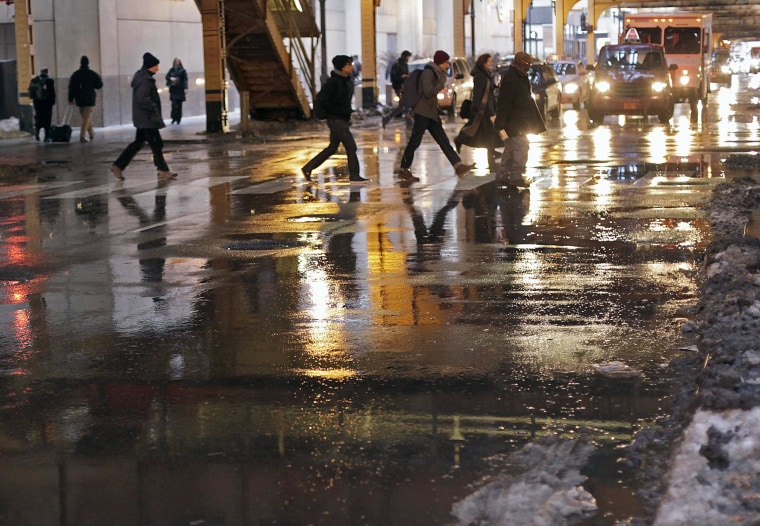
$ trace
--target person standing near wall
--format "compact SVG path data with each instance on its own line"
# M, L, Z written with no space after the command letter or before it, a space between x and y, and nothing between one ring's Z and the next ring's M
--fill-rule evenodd
M54 80L48 77L48 68L42 68L40 74L32 79L28 88L29 96L33 100L35 128L35 140L40 141L40 130L45 130L44 142L51 142L50 129L52 121L52 110L56 100L55 85Z
M163 142L159 130L165 127L161 111L161 104L154 76L159 68L159 60L147 51L143 56L143 67L135 73L131 86L133 90L132 97L132 117L136 132L134 141L128 145L111 167L111 172L118 181L124 181L123 171L147 141L152 151L154 164L158 170L157 175L161 178L172 178L178 175L170 171L163 155Z
M188 76L180 58L176 57L173 62L173 67L166 73L166 84L169 89L171 104L171 123L179 125L182 118L182 109L183 103L186 99L186 95L188 91Z
M80 60L80 68L71 75L68 87L68 101L71 106L76 105L79 110L81 118L80 142L83 143L87 142L86 133L91 141L94 137L94 131L91 120L96 101L96 90L101 89L103 85L101 77L94 71L89 68L89 58L83 55Z

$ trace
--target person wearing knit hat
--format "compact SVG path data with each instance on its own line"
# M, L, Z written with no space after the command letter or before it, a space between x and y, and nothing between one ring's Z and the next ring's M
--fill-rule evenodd
M449 62L450 58L449 54L442 50L437 50L439 51L436 51L433 58L433 62L436 64L440 65Z
M91 141L94 137L94 131L91 120L95 105L97 96L96 91L103 87L103 83L101 77L94 71L89 68L89 58L84 54L80 59L80 68L72 74L69 81L68 90L68 99L69 105L78 107L81 118L80 139L80 143L87 143L87 133Z
M152 68L160 63L159 59L147 51L143 56L143 68L148 69Z
M349 181L356 183L361 183L369 181L360 175L360 164L357 153L357 146L354 138L350 130L350 123L352 111L352 99L354 92L354 84L352 79L353 63L352 57L345 55L337 55L331 60L334 68L329 77L324 83L314 102L315 113L321 118L325 118L330 132L328 145L301 168L301 172L307 180L311 180L311 174L329 158L337 152L338 147L342 144L345 149L348 163ZM324 115L320 115L318 110L323 111Z
M437 50L434 55L433 61L427 64L419 77L418 88L420 99L412 109L414 122L411 134L402 156L398 175L402 182L412 182L420 180L410 170L416 150L420 145L425 132L429 132L454 168L456 174L459 178L474 168L475 164L467 164L462 161L459 155L452 146L444 130L440 117L437 96L446 83L450 57L444 50Z
M162 179L175 178L177 174L170 171L163 155L163 142L159 130L165 126L162 116L160 99L158 93L154 76L158 70L159 60L147 51L143 56L143 67L136 72L131 83L132 90L132 117L136 132L134 141L129 144L111 166L111 172L118 181L124 181L123 171L147 141L153 155L153 162L157 169L157 176Z
M528 72L534 60L528 53L521 51L516 53L513 61L501 80L497 102L494 126L504 143L504 148L499 168L495 171L495 180L499 183L515 186L528 186L531 182L524 177L527 164L530 143L527 135L543 133L546 129L544 121L533 97Z

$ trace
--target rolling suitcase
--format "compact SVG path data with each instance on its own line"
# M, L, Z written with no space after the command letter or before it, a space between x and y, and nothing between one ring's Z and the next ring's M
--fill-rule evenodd
M72 128L68 123L71 117L71 106L68 106L64 114L62 125L54 125L50 127L50 138L51 142L66 143L70 142L72 132Z

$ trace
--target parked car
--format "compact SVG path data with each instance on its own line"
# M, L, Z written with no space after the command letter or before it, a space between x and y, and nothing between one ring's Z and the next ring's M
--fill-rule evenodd
M472 76L470 72L471 68L465 58L459 57L454 57L450 59L450 66L447 71L447 80L445 85L438 95L438 102L440 109L446 112L449 117L454 117L457 113L463 101L471 97L474 84ZM424 58L412 60L408 63L409 73L416 69L422 69L433 60Z
M559 60L552 63L562 86L562 104L572 104L573 108L577 110L586 105L589 97L591 84L589 73L585 65L582 61L575 59L570 59L566 60Z
M710 82L715 83L730 83L731 79L731 69L729 63L729 59L730 55L728 50L714 50L711 59Z
M528 74L534 99L544 119L549 115L555 118L559 118L561 112L562 98L562 85L553 67L547 63L536 60L529 68ZM497 87L497 95L501 79L511 63L504 62L499 64L498 68L494 74L494 83Z
M590 120L596 123L601 123L606 115L657 115L661 123L667 123L675 113L670 71L678 68L676 64L668 65L662 45L648 44L621 44L603 46L600 51L596 65L589 68L596 72L588 104L588 112Z

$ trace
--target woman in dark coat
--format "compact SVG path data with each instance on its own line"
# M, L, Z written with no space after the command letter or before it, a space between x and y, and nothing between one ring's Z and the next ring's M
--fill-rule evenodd
M174 59L172 68L166 73L166 84L169 88L171 104L171 122L179 125L182 118L182 105L185 100L188 89L188 77L185 68L183 67L181 59L178 57Z
M494 148L501 147L502 143L493 125L493 119L495 115L495 107L494 86L491 69L492 65L492 56L486 53L479 56L472 71L474 85L472 95L471 116L454 141L458 152L463 144L475 148L487 148L488 154L489 168L493 171L496 167L495 159L496 153Z

